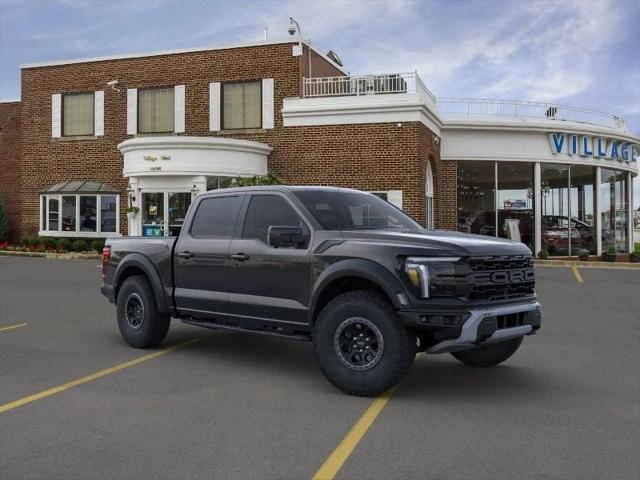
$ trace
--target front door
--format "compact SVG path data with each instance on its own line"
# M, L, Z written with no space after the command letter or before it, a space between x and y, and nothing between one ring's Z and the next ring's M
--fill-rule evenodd
M230 248L230 266L229 271L230 297L235 313L240 316L308 324L307 317L310 287L310 253L308 244L295 248L274 248L269 245L267 237L269 226L300 226L307 235L310 230L299 214L284 196L277 194L255 194L249 197L241 233L232 240Z
M142 192L142 232L143 236L178 236L180 232L187 211L192 199L192 194L189 192Z
M180 313L189 313L195 316L207 317L229 312L229 246L235 229L243 198L241 194L209 197L204 198L194 205L195 213L191 214L190 229L181 233L174 248L175 303Z

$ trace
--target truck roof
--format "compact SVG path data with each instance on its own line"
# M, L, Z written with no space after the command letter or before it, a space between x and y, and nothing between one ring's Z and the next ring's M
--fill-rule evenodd
M354 189L340 187L326 186L300 185L261 185L257 186L234 187L211 190L198 194L200 195L233 192L269 191L280 191L278 192L288 191L292 192L296 191L311 190L324 190L330 192L330 191L361 192L361 191Z

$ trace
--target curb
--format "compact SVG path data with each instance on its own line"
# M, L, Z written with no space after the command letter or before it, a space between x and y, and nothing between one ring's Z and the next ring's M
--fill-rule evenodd
M624 262L583 261L553 260L546 260L534 259L534 266L561 267L569 267L592 268L630 269L640 269L640 263Z
M16 251L0 250L0 256L34 257L66 260L77 259L101 259L101 255L96 253L57 253L35 252L24 252Z

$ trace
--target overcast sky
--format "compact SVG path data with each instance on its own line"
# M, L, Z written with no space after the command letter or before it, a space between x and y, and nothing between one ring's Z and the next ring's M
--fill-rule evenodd
M20 64L43 61L261 40L267 27L270 40L287 37L288 18L293 15L300 23L303 35L323 52L331 49L338 52L350 73L403 72L417 70L431 91L439 97L474 97L552 101L594 108L627 118L631 133L640 134L640 0L494 0L472 1L454 0L396 1L303 1L97 0L0 0L0 98L20 97ZM640 201L640 191L634 197Z

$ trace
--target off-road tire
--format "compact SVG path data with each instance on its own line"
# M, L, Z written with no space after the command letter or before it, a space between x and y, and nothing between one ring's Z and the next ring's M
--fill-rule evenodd
M157 308L154 292L148 280L142 274L125 279L118 292L117 301L117 316L118 326L122 336L129 345L136 348L153 348L159 346L167 335L170 324L170 316L159 312ZM139 303L143 309L136 308Z
M320 312L314 325L312 336L314 350L319 367L328 380L337 388L349 394L357 396L376 396L396 385L406 376L415 359L416 351L416 336L401 325L396 312L387 299L374 291L359 290L345 293L333 298ZM383 341L383 348L375 364L364 370L355 370L344 363L335 347L336 335L343 327L347 321L355 318L364 319L374 325Z
M464 364L471 367L491 367L499 364L503 362L513 355L518 349L522 343L524 337L519 337L514 339L505 341L491 345L451 353L455 358Z

